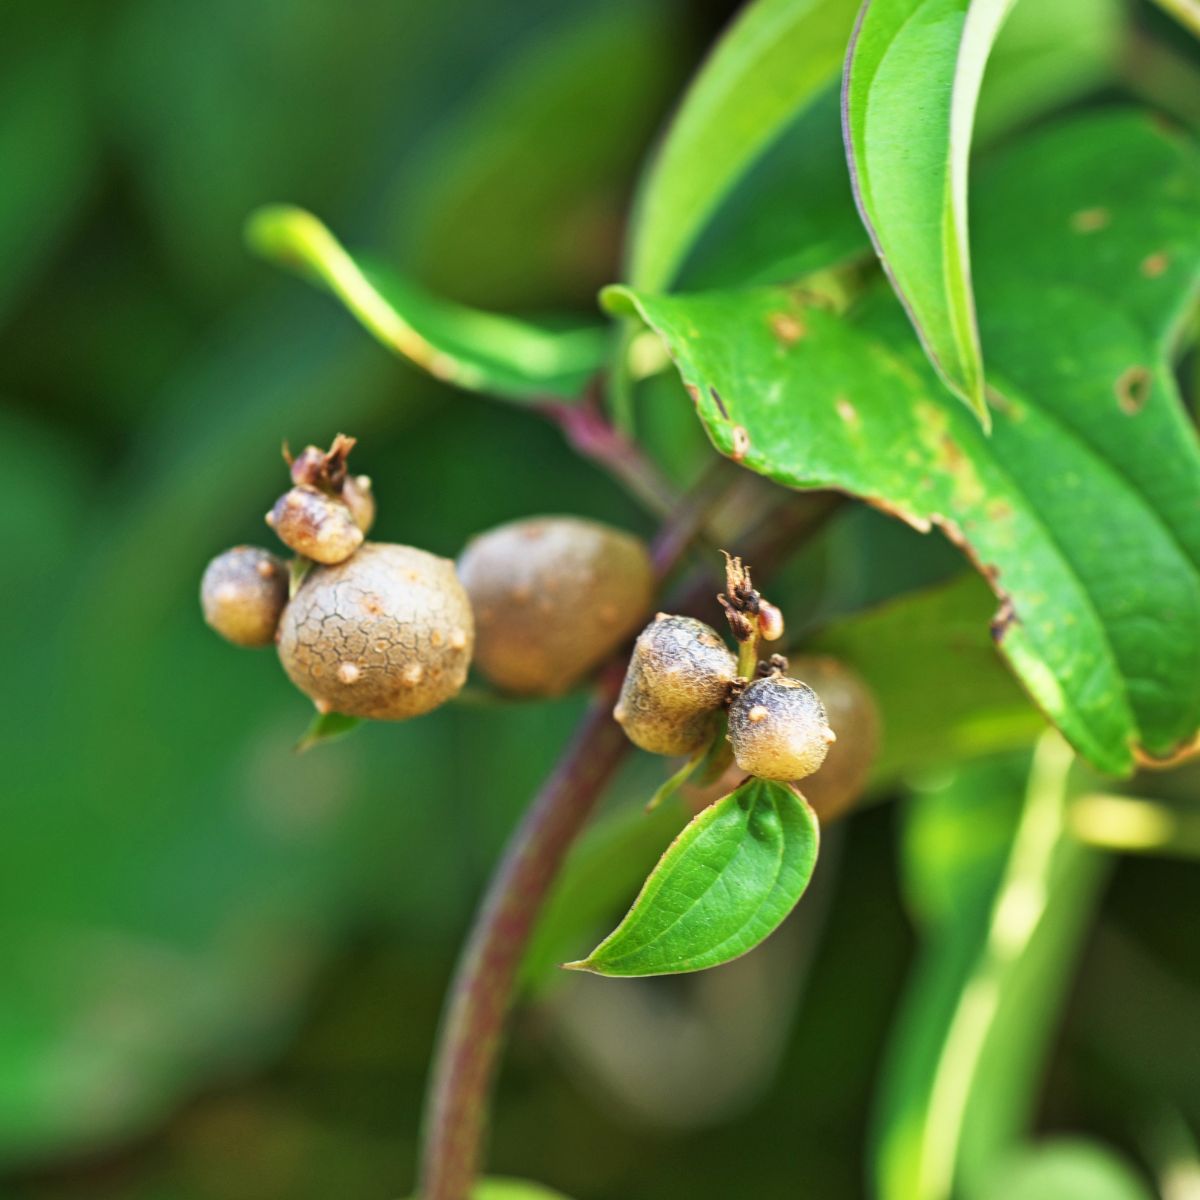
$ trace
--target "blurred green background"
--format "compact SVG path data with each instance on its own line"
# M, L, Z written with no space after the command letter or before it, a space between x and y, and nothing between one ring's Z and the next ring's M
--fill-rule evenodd
M6 10L0 49L0 414L9 491L0 518L8 567L0 599L5 674L0 898L0 1194L23 1200L399 1196L411 1181L420 1098L442 992L473 905L504 838L571 727L582 700L442 711L416 724L372 728L299 759L291 751L311 712L266 652L240 655L203 628L195 595L204 561L236 541L268 542L261 516L285 483L278 449L353 432L382 504L376 535L453 556L473 532L514 516L564 510L651 532L642 510L535 415L449 391L388 356L327 299L251 259L240 240L246 214L272 200L301 204L443 293L483 307L591 312L597 287L618 277L623 223L637 170L682 86L735 5L661 0L363 1L49 0ZM502 1082L491 1157L496 1171L541 1179L578 1198L862 1196L870 1100L914 944L896 851L900 804L867 808L829 839L816 892L768 949L696 985L571 981L522 1011ZM1039 1127L1101 1135L1143 1161L1162 1113L1200 1123L1200 878L1186 863L1122 861L1089 931L1040 1103ZM867 511L847 507L782 578L788 614L807 629L962 570L949 549ZM1132 74L1177 118L1196 118L1195 53L1141 8L1105 88L1127 88ZM696 476L710 455L681 390L662 378L639 401L647 445L677 484ZM652 1088L616 1050L639 1036L669 1045ZM658 781L656 764L637 761L608 800L615 810L640 802ZM940 795L969 767L912 777L914 789ZM985 765L988 779L1021 777L1021 754Z

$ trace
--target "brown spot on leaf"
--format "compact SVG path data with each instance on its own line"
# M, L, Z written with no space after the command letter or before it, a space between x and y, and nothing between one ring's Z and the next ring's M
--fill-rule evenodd
M794 315L784 312L772 313L769 319L772 331L777 340L784 346L790 346L806 335L807 327L803 321Z
M1015 609L1011 599L1007 594L1000 593L1001 603L990 624L991 637L996 644L1000 644L1008 631L1017 621Z
M743 426L737 425L732 428L732 445L730 456L734 461L739 463L743 461L750 449L751 444L748 432Z
M1070 227L1075 232L1083 234L1096 232L1103 229L1110 223L1111 215L1107 209L1100 207L1076 211L1070 218Z
M1140 272L1145 278L1152 279L1161 276L1168 269L1170 262L1168 255L1163 252L1155 252L1145 257L1140 264Z
M685 385L685 389L690 397L694 405L698 406L700 398L699 388L695 385L689 383Z
M1145 366L1135 365L1126 369L1117 379L1114 388L1119 407L1126 414L1132 416L1140 412L1148 399L1151 387L1151 373Z
M1174 748L1165 755L1151 755L1142 747L1135 745L1133 749L1134 756L1139 766L1152 769L1172 769L1200 755L1200 732Z
M836 410L840 419L848 425L857 426L860 422L859 414L853 404L844 396L837 396L835 403Z

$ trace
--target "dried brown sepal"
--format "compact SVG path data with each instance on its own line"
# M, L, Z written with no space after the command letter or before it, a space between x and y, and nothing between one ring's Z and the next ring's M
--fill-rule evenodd
M317 446L309 445L297 456L293 458L285 442L283 450L284 457L289 466L293 482L298 486L312 487L336 495L341 493L347 477L347 459L358 439L339 433L334 439L328 451L323 451Z

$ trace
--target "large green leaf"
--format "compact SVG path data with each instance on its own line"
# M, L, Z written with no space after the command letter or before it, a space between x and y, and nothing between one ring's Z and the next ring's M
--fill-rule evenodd
M870 240L855 209L842 130L840 82L831 80L824 91L812 96L720 202L684 261L675 290L787 282L870 251ZM1018 5L995 44L979 103L975 137L994 140L1038 115L1062 106L1112 77L1122 30L1123 11L1116 0L1059 0L1053 5Z
M970 1194L1020 1143L1030 1121L1041 1065L1070 968L1101 880L1101 858L1072 839L1066 823L1070 751L1052 734L1039 745L1023 800L1019 764L984 763L925 790L910 812L904 846L910 898L923 932L924 950L900 1012L884 1074L878 1125L875 1173L880 1200L948 1200L951 1195Z
M621 924L587 958L567 966L609 976L640 976L687 972L712 967L741 956L768 936L792 909L807 886L816 862L819 834L816 818L806 801L786 785L753 778L694 818L667 850Z
M1011 148L981 177L976 214L978 275L986 342L994 371L996 425L992 437L941 388L913 344L899 308L881 288L846 318L805 293L766 289L665 297L611 288L609 304L639 313L665 339L715 445L748 467L791 487L837 487L863 497L923 530L936 526L965 550L1002 598L994 634L1031 695L1079 749L1103 770L1126 774L1138 755L1169 757L1194 736L1200 720L1200 448L1181 408L1168 360L1169 349L1194 294L1200 262L1200 166L1194 146L1177 141L1144 116L1119 110L1066 121Z
M748 5L718 45L687 94L644 181L637 201L630 254L630 277L635 286L653 290L670 285L693 243L722 199L758 157L805 108L816 101L836 76L853 22L853 0L758 0Z
M952 583L919 591L836 622L818 636L810 649L830 654L853 667L871 688L882 717L882 746L872 774L879 783L920 767L957 761L1030 744L1046 724L1005 668L987 629L995 599L979 577L967 574Z
M402 277L355 260L315 216L296 207L268 207L254 214L247 227L247 238L253 248L265 257L303 273L332 292L379 342L442 380L467 389L527 402L576 397L604 359L609 338L604 330L593 326L556 330L506 316L474 310L430 295Z
M878 252L938 373L987 423L983 363L972 293L967 224L967 175L972 126L987 57L1014 0L865 0L845 67L844 118L856 199Z

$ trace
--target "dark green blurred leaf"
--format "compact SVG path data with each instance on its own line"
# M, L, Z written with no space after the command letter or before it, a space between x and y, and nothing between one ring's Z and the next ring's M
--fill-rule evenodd
M961 1185L968 1193L999 1160L1018 1146L1031 1118L1041 1063L1054 1027L1058 1005L1100 882L1101 858L1072 839L1066 825L1070 751L1050 734L1039 744L1022 804L1019 778L1005 765L985 764L961 770L946 784L929 788L915 803L906 829L905 854L910 893L926 943L894 1031L877 1116L876 1184L881 1200L947 1200Z
M980 578L966 574L953 583L911 594L831 624L811 644L814 651L831 654L853 667L869 685L882 714L882 748L872 775L877 782L890 781L916 768L958 761L1030 744L1046 723L1005 667L988 632L988 621L995 607L995 598Z
M967 174L974 115L988 55L1013 0L865 0L847 60L844 97L847 140L857 201L882 261L936 369L948 385L987 423L982 356L972 290L967 224Z
M1027 1149L1014 1155L990 1172L983 1186L970 1194L970 1200L1152 1200L1153 1193L1145 1181L1137 1175L1115 1154L1103 1146L1079 1140L1062 1139Z
M852 0L756 0L739 15L690 88L641 184L632 230L629 271L633 286L653 291L671 284L690 248L723 197L778 135L809 105L818 100L837 73L854 16Z
M2 323L91 196L98 157L86 90L87 41L80 30L72 27L67 17L48 5L46 27L28 40L22 40L23 24L12 12L0 58L0 162L4 163L4 185L0 190L0 319Z
M1068 122L1029 139L996 160L979 188L977 266L987 342L997 381L996 431L989 439L946 398L916 354L895 304L878 291L849 320L787 292L766 289L662 298L610 288L610 306L639 313L667 342L715 444L747 466L789 486L849 489L925 530L936 525L965 549L1014 610L1003 607L996 627L1001 647L1034 698L1088 757L1108 772L1127 773L1137 751L1165 757L1194 734L1200 715L1200 640L1185 633L1200 627L1200 450L1181 410L1165 352L1192 293L1200 252L1200 165L1194 148L1171 139L1144 117L1120 111ZM1050 329L1056 353L1043 349Z
M404 271L434 290L478 306L514 309L565 301L592 308L596 290L616 275L629 182L660 118L681 83L690 48L681 37L677 6L669 0L602 0L581 5L562 4L525 40L506 46L471 83L469 96L436 119L397 170L397 181L385 194L385 228L379 243Z
M807 886L816 861L819 838L817 821L809 805L788 786L753 778L694 818L662 857L623 921L587 958L567 966L603 975L626 977L678 973L712 967L741 956L767 937L795 906Z
M299 209L275 206L255 213L246 229L250 246L263 257L302 273L329 290L383 345L442 380L468 390L524 401L577 397L604 360L608 343L607 331L595 326L553 330L508 317L477 311L432 296L394 274L357 263L317 218Z

